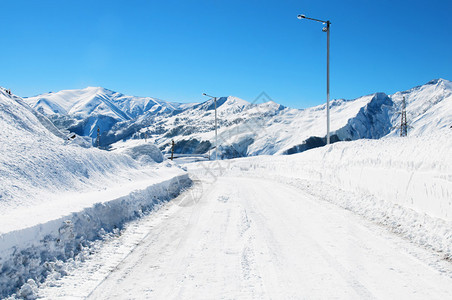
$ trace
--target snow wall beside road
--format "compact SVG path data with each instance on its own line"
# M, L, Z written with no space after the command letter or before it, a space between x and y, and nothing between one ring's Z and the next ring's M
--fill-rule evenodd
M14 292L29 280L42 281L48 274L57 273L64 275L64 270L59 269L61 262L70 259L74 259L77 254L93 240L101 238L103 234L114 232L120 229L125 222L141 216L175 197L184 189L192 185L187 173L152 185L142 190L136 190L125 196L107 201L97 203L78 212L52 220L46 223L0 235L0 298Z
M370 194L384 201L388 201L413 210L419 213L425 213L432 217L440 218L448 222L452 221L452 129L446 129L429 136L415 137L394 137L377 140L361 140L350 142L341 142L289 156L271 157L256 157L231 161L231 166L239 170L256 169L262 169L261 173L269 176L297 178L324 182L341 189Z

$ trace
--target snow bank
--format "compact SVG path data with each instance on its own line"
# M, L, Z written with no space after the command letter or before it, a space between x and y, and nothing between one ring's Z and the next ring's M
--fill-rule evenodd
M43 120L49 122L47 118L34 111L18 97L8 95L1 90L0 95L0 176L1 180L0 193L0 215L7 214L16 207L24 208L30 206L35 206L47 201L49 195L72 191L78 191L86 189L97 189L115 185L130 179L131 172L138 172L142 165L129 156L112 153L95 149L83 149L77 145L60 138L55 128L49 131L47 127L42 125ZM0 226L0 232L4 232L4 228Z
M257 157L242 161L245 165L250 162L257 167L262 168L271 173L296 178L301 178L321 181L345 189L363 192L414 210L420 213L426 213L433 217L439 218L452 222L452 129L438 132L429 136L425 136L402 138L397 137L385 138L378 140L360 140L352 142L340 142L324 147L285 157ZM241 168L242 160L233 161L232 166Z
M134 159L139 161L142 163L159 163L163 162L164 158L162 153L157 146L142 139L131 139L133 140L122 141L115 143L111 145L113 150L118 153L122 153L128 155Z
M361 140L350 142L341 142L289 156L264 156L217 162L205 162L187 166L191 172L197 172L213 177L226 174L266 177L297 186L321 199L328 201L355 212L375 222L387 226L392 230L419 244L443 253L445 258L452 259L452 129L445 129L434 134L407 138L393 137L376 140Z
M0 282L0 296L5 296L14 292L32 278L35 282L40 282L46 278L48 274L58 272L55 268L59 262L74 258L91 241L100 238L102 234L121 229L124 223L138 217L158 207L163 203L177 196L183 188L190 187L191 181L186 173L173 178L161 181L149 186L142 190L136 190L124 196L105 201L101 198L109 199L110 193L98 193L86 196L97 199L96 203L89 207L41 224L13 231L0 235L0 261L1 265ZM65 275L62 269L59 275Z

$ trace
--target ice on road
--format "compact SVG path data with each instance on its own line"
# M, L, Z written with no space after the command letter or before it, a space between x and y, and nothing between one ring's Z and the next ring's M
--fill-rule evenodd
M389 299L452 299L452 279L449 274L440 272L410 252L413 245L384 229L332 204L319 200L297 188L265 179L234 177L222 177L210 184L204 183L200 198L189 196L190 191L171 202L164 208L145 218L135 225L135 241L126 232L118 239L122 246L107 246L86 262L86 266L61 279L57 286L44 288L39 295L50 298L67 297L97 299L266 299L333 298L362 299L384 298ZM415 248L422 252L427 250Z

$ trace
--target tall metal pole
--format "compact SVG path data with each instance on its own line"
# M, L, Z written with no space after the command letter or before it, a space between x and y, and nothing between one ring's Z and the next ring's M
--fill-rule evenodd
M98 126L97 133L97 137L96 141L97 145L97 148L99 148L100 144L100 129Z
M329 68L330 40L330 21L326 21L327 39L327 145L331 144L330 143L330 110L329 99L330 95L329 86L330 85L329 78Z
M171 158L170 158L173 162L174 156L174 150L175 144L174 140L172 140L171 147Z
M215 111L215 160L217 160L218 145L217 132L217 97L212 96L205 93L204 93L201 95L209 97L214 99ZM209 158L210 160L210 155Z
M327 145L330 144L330 114L329 95L330 94L329 87L329 58L330 38L330 27L331 23L329 20L325 21L313 18L306 17L306 16L301 14L296 17L299 19L306 19L315 21L320 22L326 25L322 30L327 33Z
M218 98L214 97L215 109L215 160L217 160L218 145L217 136L217 99Z
M402 106L401 118L400 135L401 137L406 136L407 136L407 128L408 128L406 110L406 102L405 97L403 97Z

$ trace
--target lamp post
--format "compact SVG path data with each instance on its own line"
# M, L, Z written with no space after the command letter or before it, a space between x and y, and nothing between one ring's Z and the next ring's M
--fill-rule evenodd
M306 19L315 21L323 23L325 26L322 30L322 31L327 33L327 145L330 144L330 115L329 94L329 59L330 37L330 27L331 23L329 20L325 21L317 19L311 18L305 16L300 14L296 17L299 19Z
M217 138L217 101L217 97L211 96L205 93L204 93L201 95L209 97L214 99L215 109L215 160L217 160L218 145Z

